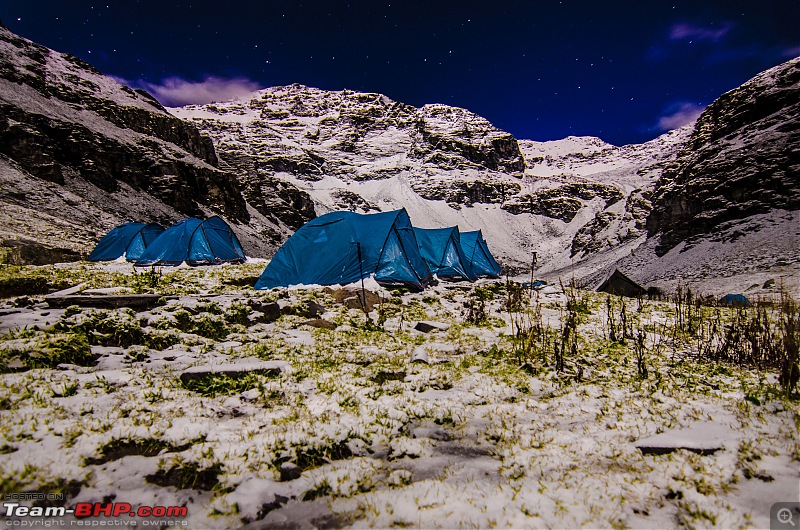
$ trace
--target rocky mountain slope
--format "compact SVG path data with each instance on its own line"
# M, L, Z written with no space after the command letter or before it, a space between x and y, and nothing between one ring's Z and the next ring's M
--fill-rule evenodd
M759 74L738 88L724 94L709 106L700 117L677 159L665 168L653 193L653 208L647 220L648 240L617 264L627 269L640 281L669 287L681 282L708 283L707 278L724 278L724 291L738 290L754 296L766 293L764 285L781 284L800 294L800 57Z
M221 162L243 175L244 196L252 203L264 182L288 182L310 194L317 215L339 208L365 212L405 207L416 225L426 227L458 225L462 230L482 229L501 262L511 271L527 268L532 251L538 252L543 265L553 269L590 254L642 236L649 209L649 193L663 166L672 161L689 130L676 131L641 146L614 147L595 138L571 138L557 142L519 141L467 110L440 105L428 105L418 108L395 102L382 95L348 91L330 92L298 85L265 89L235 101L170 109L171 113L190 121L213 138Z
M645 144L617 147L587 136L548 142L521 141L467 110L436 104L415 108L380 95L350 91L325 91L300 85L269 88L229 102L165 109L146 93L124 87L74 57L49 50L0 28L0 247L24 261L53 261L85 255L100 235L113 225L132 219L170 223L187 215L221 214L232 223L249 256L268 257L298 227L312 217L337 209L366 212L405 208L419 227L457 226L463 230L482 229L500 263L512 274L528 270L532 252L538 253L539 272L554 278L570 274L590 284L618 264L640 282L662 282L784 267L797 277L798 144L800 107L798 59L765 72L711 104L695 126L674 130ZM735 257L728 252L736 240L746 243Z
M244 200L236 175L220 168L212 141L198 132L196 128L171 115L149 94L122 86L75 57L50 50L0 27L0 205L0 247L23 261L47 261L85 255L100 235L116 224L130 220L157 221L168 224L189 215L204 216L217 212L233 223L250 252L269 252L294 226L270 214L264 215ZM299 191L290 189L287 195L303 196Z
M660 235L659 254L663 254L680 242L712 233L722 224L769 212L775 209L800 210L800 57L759 74L740 87L724 94L710 105L699 118L692 134L677 160L666 168L655 189L655 206L647 222L649 236Z

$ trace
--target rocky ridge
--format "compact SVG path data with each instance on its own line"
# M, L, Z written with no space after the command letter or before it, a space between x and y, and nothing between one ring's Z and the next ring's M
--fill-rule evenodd
M176 115L190 121L214 139L220 161L246 176L243 186L245 197L252 203L251 193L266 181L289 182L310 194L316 214L339 209L367 212L405 207L418 226L459 225L462 230L482 229L495 245L493 249L511 270L525 268L531 251L536 250L552 266L616 244L620 237L610 233L623 227L627 239L641 236L649 209L648 194L663 165L670 161L687 132L675 132L641 146L614 147L595 138L573 138L558 142L519 141L468 110L435 104L417 108L396 102L382 95L347 91L332 92L298 85L265 89L234 101L169 109ZM587 241L606 229L608 233L591 242Z
M666 167L655 189L653 210L647 221L648 235L660 237L657 253L662 255L681 242L711 234L723 224L779 209L790 211L800 209L800 57L761 73L741 86L722 95L708 107L699 118L692 134L676 161Z
M212 141L192 126L170 114L148 93L120 85L76 57L54 51L0 28L0 174L3 184L0 195L4 213L0 214L0 247L16 249L42 244L64 257L84 255L96 239L114 225L131 220L154 221L169 224L183 217L219 214L238 227L244 244L252 252L268 252L295 227L246 203L236 175L220 167ZM287 184L281 184L286 196L302 198L302 193ZM14 249L11 255L24 254Z
M767 71L709 106L695 127L687 126L640 145L612 146L595 137L572 137L550 142L520 141L468 110L434 104L416 108L379 95L346 90L334 92L297 85L269 88L230 102L166 109L146 93L124 87L74 57L46 49L0 28L0 224L0 254L19 256L34 254L45 260L72 259L85 253L107 228L132 219L170 223L187 215L223 214L234 226L250 256L267 257L298 227L316 215L339 209L367 212L406 208L417 227L458 226L463 230L482 229L494 253L510 273L527 269L532 251L539 254L540 272L557 275L568 269L590 279L615 263L634 265L654 278L666 267L652 265L669 249L689 247L704 238L719 244L738 238L740 223L751 242L756 232L772 238L777 231L766 226L790 226L797 209L798 59ZM777 263L797 263L784 256L787 246L775 246Z

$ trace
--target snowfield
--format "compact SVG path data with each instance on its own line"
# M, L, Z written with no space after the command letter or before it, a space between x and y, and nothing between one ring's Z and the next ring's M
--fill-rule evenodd
M695 334L677 324L682 308L672 302L639 301L572 289L553 283L533 294L501 281L480 280L477 285L444 283L420 293L388 292L370 282L365 313L358 286L298 288L258 292L250 287L265 264L155 270L133 275L131 265L116 263L14 268L2 271L4 285L41 278L53 289L81 285L78 291L113 294L150 292L165 295L155 306L143 309L54 308L34 293L0 301L0 491L64 492L67 508L81 502L124 502L132 505L187 506L188 517L176 521L190 528L412 527L417 528L499 527L562 528L768 527L773 502L800 500L800 409L796 395L787 397L773 368L757 369L706 360L703 352L722 343L724 332L704 342L705 324L723 330L756 311L706 307L687 310ZM772 306L765 313L779 335L781 314ZM554 352L569 342L561 363Z

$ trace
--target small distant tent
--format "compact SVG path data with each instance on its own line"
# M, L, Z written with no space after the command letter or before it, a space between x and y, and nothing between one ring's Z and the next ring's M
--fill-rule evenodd
M118 226L109 231L98 243L88 257L88 261L108 261L117 259L123 256L129 261L134 261L138 259L149 245L165 231L163 227L155 223L148 224L142 223L130 222Z
M492 255L485 240L482 235L481 230L465 232L460 233L460 244L471 268L476 276L483 277L499 278L502 272L500 267Z
M629 297L641 297L647 295L647 290L636 282L615 268L611 275L595 290L598 292L605 292L611 294Z
M719 300L719 304L728 306L737 307L751 307L752 303L742 294L727 294Z
M371 214L359 214L351 212L333 212L311 220L299 229L282 245L255 284L256 290L305 284L331 285L353 283L374 274L375 280L384 285L402 285L421 290L431 281L431 274L421 255L408 214L403 210Z
M219 217L215 216L203 221L195 218L188 218L170 227L148 246L144 253L136 260L135 265L140 266L160 265L177 266L185 262L191 266L227 263L242 263L246 258L244 252L238 239L228 224Z
M454 281L459 280L465 280L474 281L476 278L460 244L460 235L457 227L453 227L437 229L423 229L414 227L414 231L419 247L420 253L425 260L431 272L442 279Z

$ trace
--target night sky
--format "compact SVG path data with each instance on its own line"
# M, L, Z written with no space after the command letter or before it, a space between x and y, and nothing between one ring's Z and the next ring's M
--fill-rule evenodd
M75 55L132 86L146 88L167 105L211 102L269 86L298 83L330 90L348 89L380 93L409 104L443 103L467 108L521 139L550 140L572 135L595 135L617 145L644 142L695 117L704 106L761 71L800 55L800 0L593 1L555 0L532 2L499 1L357 2L267 0L237 2L128 0L121 2L2 0L0 18L13 32L57 50Z

